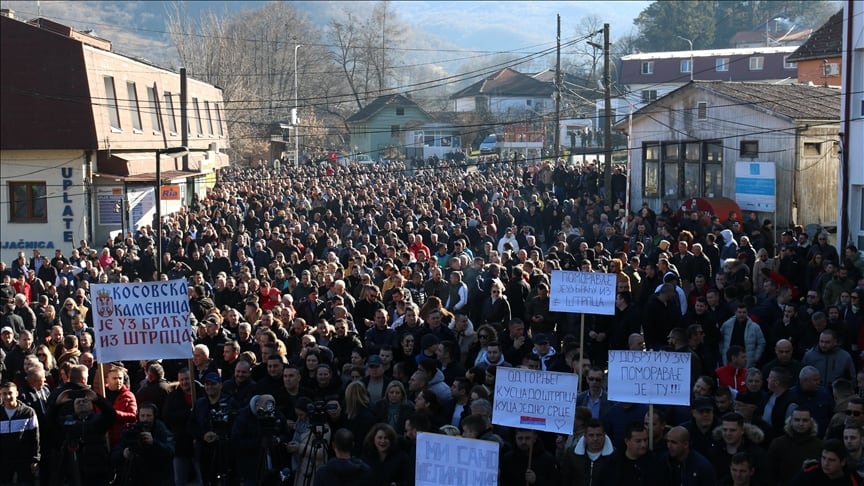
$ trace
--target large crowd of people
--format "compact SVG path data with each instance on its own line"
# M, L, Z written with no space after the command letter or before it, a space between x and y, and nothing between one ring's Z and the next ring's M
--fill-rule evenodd
M165 219L161 227L148 225L94 247L87 240L44 256L37 250L0 264L0 399L0 484L173 484L414 485L417 432L429 432L497 442L500 448L500 485L781 485L856 484L864 478L864 328L864 262L855 246L833 247L826 232L807 233L802 226L778 229L755 214L710 214L625 205L626 174L616 167L608 195L598 164L492 160L476 165L443 161L409 169L401 164L232 167L221 171L217 185ZM190 359L101 363L93 328L91 284L187 279L195 340ZM502 366L581 374L573 432L561 435L492 424L496 370ZM606 388L609 349L685 352L691 355L690 407L610 402ZM550 275L555 270L615 273L617 284L614 316L578 316L550 310Z

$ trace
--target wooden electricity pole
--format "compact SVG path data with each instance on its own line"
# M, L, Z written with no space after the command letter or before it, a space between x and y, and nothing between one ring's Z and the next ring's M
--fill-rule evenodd
M603 47L604 51L604 110L605 114L604 121L604 140L605 152L604 156L605 160L603 174L605 197L607 203L611 206L615 202L612 198L611 180L612 170L612 133L611 133L613 118L612 114L611 99L610 49L611 45L610 40L610 25L606 22L603 29L604 39Z
M554 155L557 162L560 152L560 123L561 91L563 79L561 69L561 19L560 14L557 17L557 33L556 44L557 42L556 57L555 86L555 115L554 138Z

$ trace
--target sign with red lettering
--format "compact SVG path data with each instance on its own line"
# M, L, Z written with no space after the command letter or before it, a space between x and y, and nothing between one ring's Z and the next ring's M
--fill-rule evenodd
M194 333L189 320L190 310L186 279L167 281L91 285L91 298L94 309L93 321L95 337L94 344L97 359L102 363L123 360L178 359L191 359Z

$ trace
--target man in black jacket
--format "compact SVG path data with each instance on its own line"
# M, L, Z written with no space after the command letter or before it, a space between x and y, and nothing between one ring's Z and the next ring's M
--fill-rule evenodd
M371 475L371 468L361 459L352 457L351 451L354 447L354 437L351 431L341 427L333 435L331 443L334 453L334 458L317 470L313 482L313 486L345 486L363 484L369 482Z
M504 454L500 462L500 476L502 486L544 485L561 484L560 472L556 461L553 455L544 449L536 431L525 429L517 429L515 436L516 448L511 452ZM532 459L529 466L529 450Z
M126 428L120 441L114 448L112 457L120 472L120 477L124 479L124 484L135 485L146 485L169 486L173 484L173 471L171 459L174 455L174 436L162 421L157 419L157 407L151 403L140 403L138 410L138 422Z
M62 484L65 478L72 484L85 484L99 486L108 486L113 470L110 460L110 453L105 435L112 427L116 419L116 412L109 402L89 388L83 390L69 389L63 392L57 397L56 404L51 413L51 418L61 429L62 442L57 457L57 465L52 475L59 475L58 484ZM95 412L94 405L100 412Z
M40 458L39 425L34 409L18 400L18 389L14 382L7 382L0 385L0 399L5 413L0 413L0 449L2 453L0 457L0 483L4 484L13 483L13 478L17 477L17 484L32 484L34 474L38 467Z

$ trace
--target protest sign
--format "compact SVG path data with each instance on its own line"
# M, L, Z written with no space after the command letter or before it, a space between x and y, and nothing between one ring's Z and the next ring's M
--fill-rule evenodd
M422 432L417 434L415 473L415 486L459 485L488 486L498 486L499 444L496 442L472 439Z
M93 320L95 336L95 344L100 362L131 360L192 358L192 342L195 337L189 321L190 310L186 279L168 281L115 284L91 284L91 293L94 310Z
M496 367L496 374L493 415L492 420L493 424L567 434L572 433L574 421L579 378L577 374L562 373L516 368Z
M550 296L550 310L556 312L584 313L588 314L615 315L616 275L607 273L591 272L583 272L554 270L551 275Z
M689 406L690 402L690 390L691 358L690 353L629 351L625 350L609 350L608 355L608 396L610 400L622 402L656 404L681 405Z

